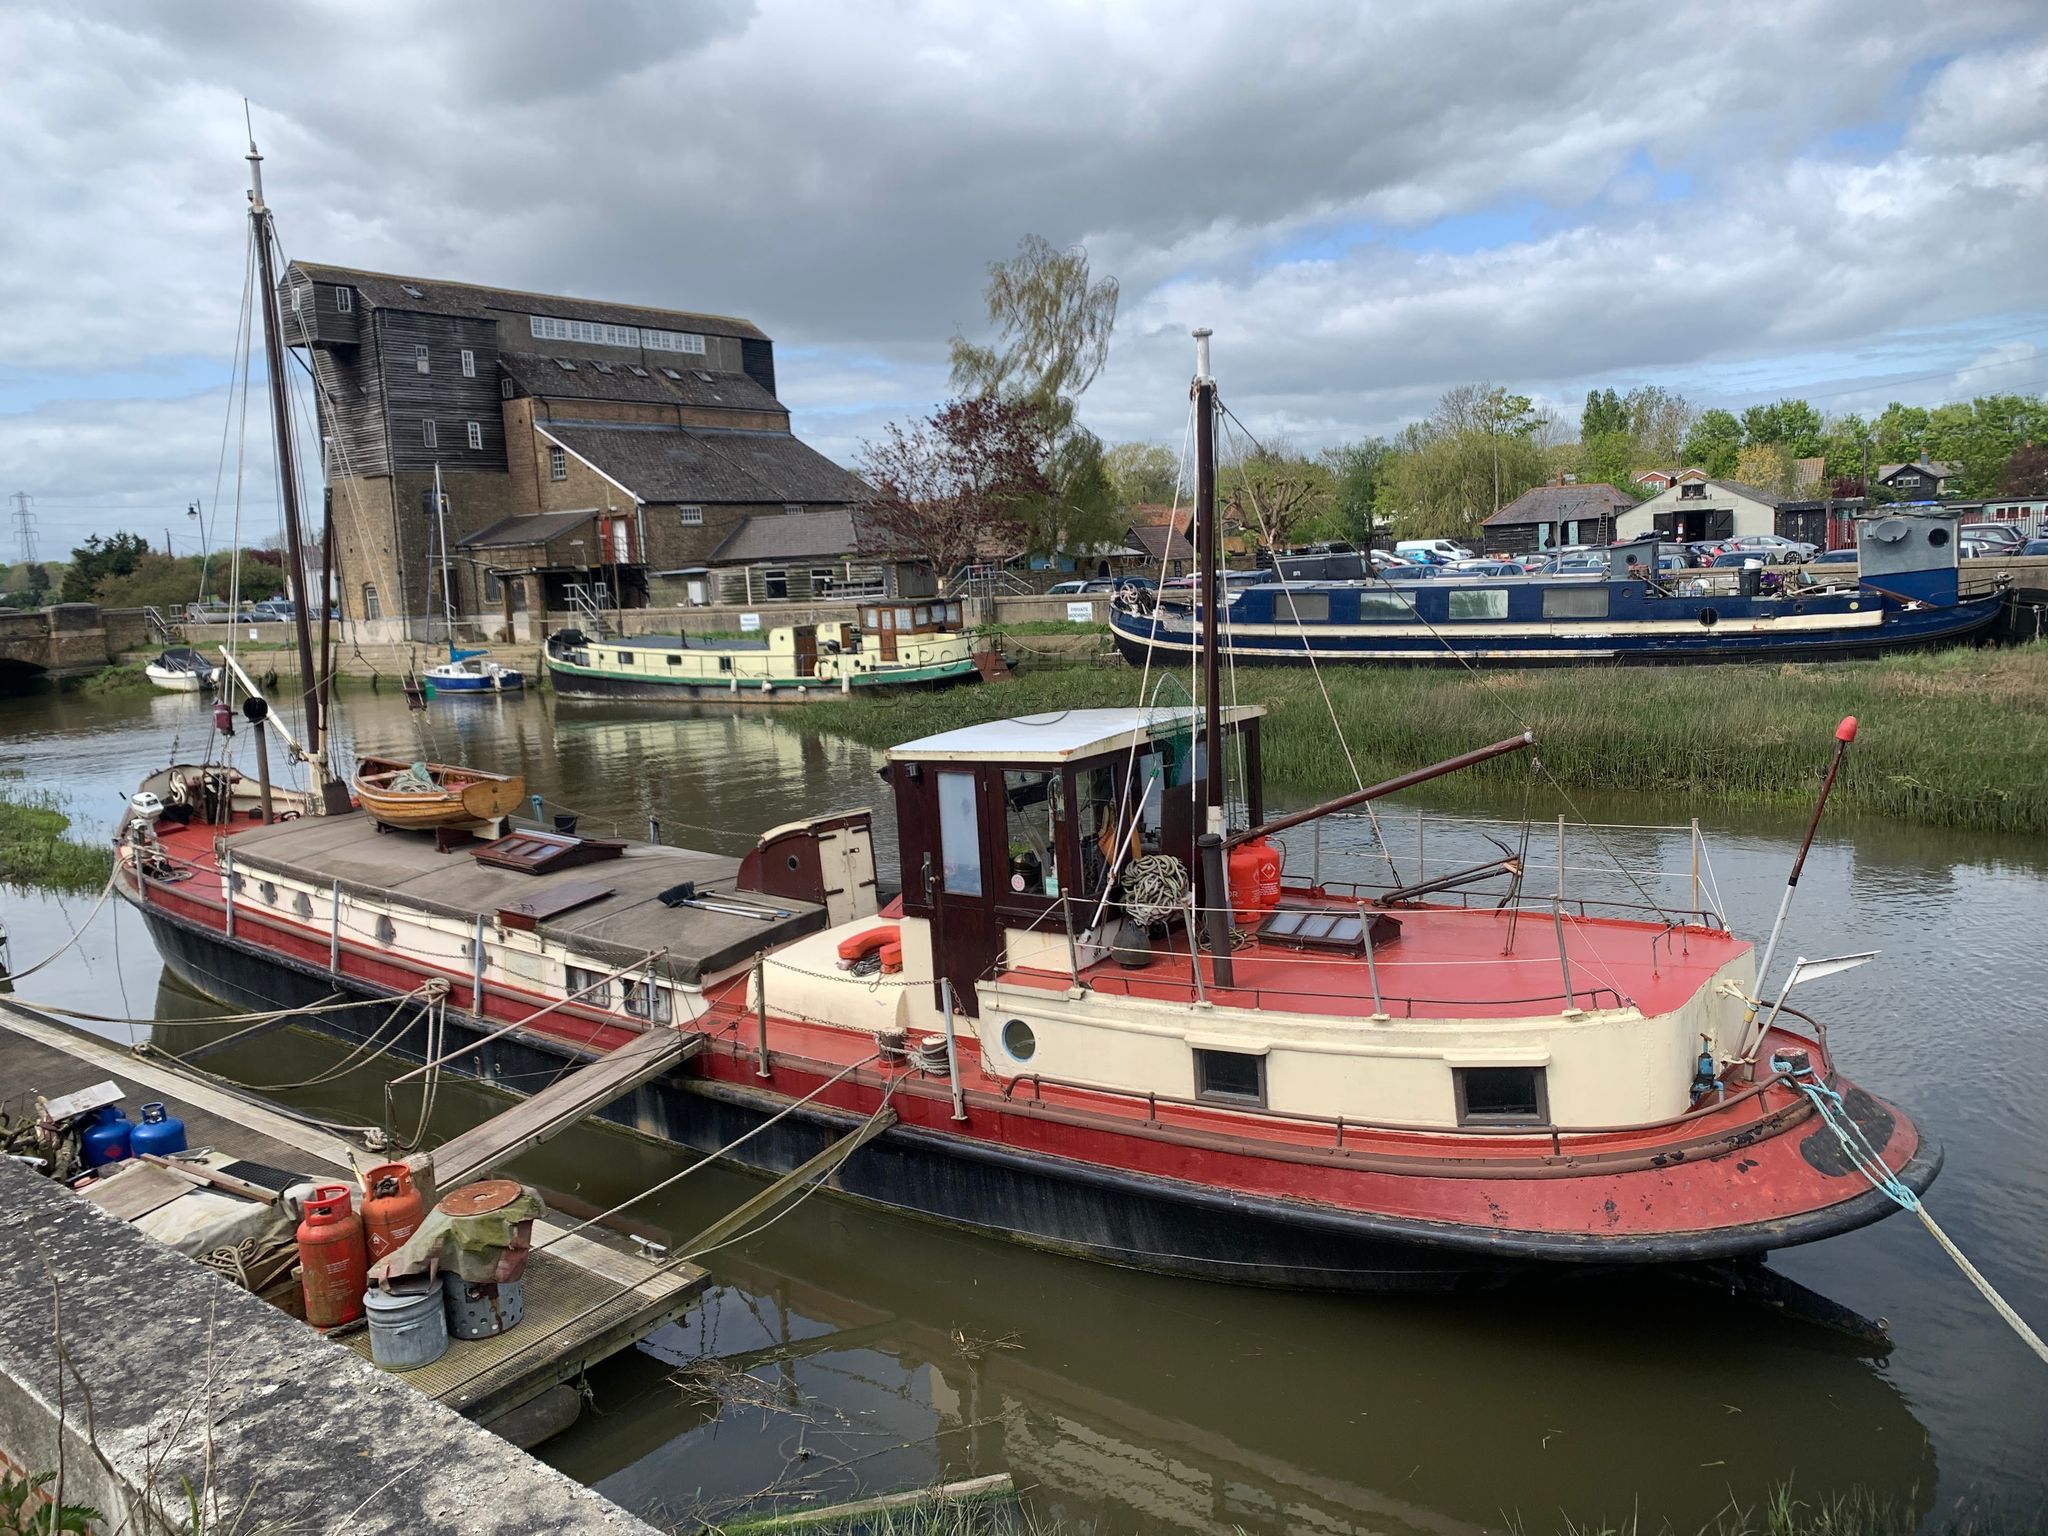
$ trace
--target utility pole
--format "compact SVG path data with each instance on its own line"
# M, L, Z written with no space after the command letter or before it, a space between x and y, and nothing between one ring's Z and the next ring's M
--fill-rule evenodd
M19 560L25 565L35 562L36 556L35 514L30 510L34 497L24 491L18 491L11 496L16 508L13 516L17 533Z

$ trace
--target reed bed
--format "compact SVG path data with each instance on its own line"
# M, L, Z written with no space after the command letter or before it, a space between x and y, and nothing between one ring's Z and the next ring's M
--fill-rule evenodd
M1530 728L1547 773L1569 791L1651 793L1701 802L1792 807L1809 804L1829 760L1837 721L1854 714L1862 726L1832 801L1841 813L1992 832L2048 833L2048 641L2018 647L1963 649L1842 663L1456 672L1412 668L1332 667L1321 674L1343 736L1333 729L1313 672L1305 668L1243 668L1236 674L1235 698L1268 707L1263 757L1269 780L1309 795L1353 788L1346 747L1367 784ZM1133 668L1095 666L1027 673L1008 683L882 700L827 699L805 707L803 726L878 746L1009 715L1136 704L1141 678ZM1531 769L1518 753L1441 782L1440 794L1495 798L1523 784ZM1187 702L1187 675L1153 673L1152 699L1161 705Z
M30 885L67 891L94 891L104 885L112 872L111 850L82 844L63 835L70 823L47 792L27 791L14 787L10 793L0 794L0 886Z

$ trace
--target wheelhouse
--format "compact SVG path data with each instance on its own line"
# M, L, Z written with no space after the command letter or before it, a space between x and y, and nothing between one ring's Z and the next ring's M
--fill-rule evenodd
M887 772L897 799L904 917L929 920L936 978L948 979L959 1007L978 1015L976 986L1000 960L1014 964L1037 951L1059 950L1058 968L1066 968L1070 939L1099 951L1098 930L1110 921L1120 838L1130 841L1126 854L1161 853L1177 858L1198 881L1197 900L1203 902L1196 851L1209 773L1215 761L1196 710L1094 709L1009 719L929 736L892 749ZM1256 824L1262 817L1257 706L1222 711L1233 822Z

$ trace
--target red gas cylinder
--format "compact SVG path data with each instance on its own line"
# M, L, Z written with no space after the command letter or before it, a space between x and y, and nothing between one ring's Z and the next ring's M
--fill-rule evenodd
M363 1316L362 1296L366 1285L367 1260L362 1225L351 1207L349 1188L344 1185L321 1185L305 1203L305 1215L296 1232L307 1321L317 1328L333 1328Z
M1231 908L1238 919L1255 918L1273 909L1279 901L1282 860L1281 849L1261 836L1239 845L1228 853L1227 875Z
M372 1265L403 1246L424 1219L424 1202L411 1181L410 1172L405 1163L395 1162L370 1167L362 1176L366 1193L361 1212L368 1260Z

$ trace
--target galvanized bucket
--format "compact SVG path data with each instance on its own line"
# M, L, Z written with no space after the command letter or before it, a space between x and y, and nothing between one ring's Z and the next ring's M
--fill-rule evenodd
M451 1271L442 1276L446 1289L446 1326L455 1337L467 1340L491 1337L517 1326L523 1315L523 1290L519 1280L496 1283L469 1283Z
M421 1278L396 1281L389 1291L373 1286L364 1295L373 1362L384 1369L398 1371L416 1370L440 1358L448 1348L449 1336L441 1286Z

